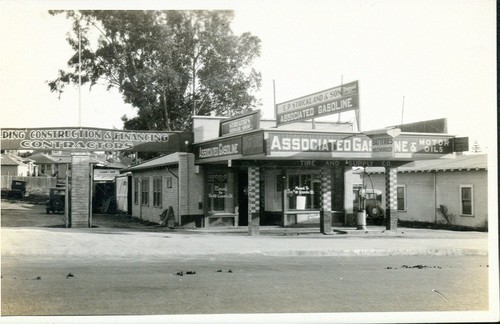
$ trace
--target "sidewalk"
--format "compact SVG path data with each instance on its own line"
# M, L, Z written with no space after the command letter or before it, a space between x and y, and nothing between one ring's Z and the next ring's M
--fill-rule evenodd
M388 232L382 227L368 227L366 231L352 228L334 228L334 235L322 235L317 228L295 228L261 227L259 236L248 236L247 227L199 229L173 231L165 229L153 232L148 232L101 227L80 229L70 228L19 228L8 227L1 230L2 257L65 257L75 257L89 259L129 259L133 261L140 259L156 260L172 257L188 258L226 255L303 256L376 256L399 255L488 255L488 233L402 228L394 232Z

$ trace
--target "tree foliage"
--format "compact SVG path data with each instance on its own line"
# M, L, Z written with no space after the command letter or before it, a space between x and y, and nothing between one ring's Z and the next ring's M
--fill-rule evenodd
M259 104L253 93L260 88L261 74L252 68L252 63L260 54L260 39L248 33L235 36L230 27L233 17L232 11L50 11L52 15L64 13L72 22L72 32L68 34L67 40L75 52L68 62L68 71L60 70L57 79L48 82L51 91L61 94L67 84L78 84L79 76L82 83L101 84L118 89L126 102L137 108L137 117L130 119L122 117L126 129L171 130L185 130L190 128L192 114L203 115L215 114L229 116L253 109ZM81 47L81 74L79 74L79 43Z

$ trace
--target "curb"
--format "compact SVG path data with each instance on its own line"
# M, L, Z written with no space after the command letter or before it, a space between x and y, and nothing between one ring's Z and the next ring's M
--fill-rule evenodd
M123 259L136 260L141 257L172 258L184 258L188 259L197 258L201 259L219 256L230 257L253 257L257 256L274 257L338 257L357 256L362 257L385 256L488 256L488 251L477 249L417 249L413 250L407 249L340 249L338 250L299 250L277 251L273 250L263 251L252 251L237 253L232 252L208 253L186 254L181 252L168 254L146 253L123 255L110 254L82 255L77 253L63 254L37 254L7 253L2 255L2 257L23 258L32 258L34 259L48 257L76 257L84 259L95 259L106 260Z

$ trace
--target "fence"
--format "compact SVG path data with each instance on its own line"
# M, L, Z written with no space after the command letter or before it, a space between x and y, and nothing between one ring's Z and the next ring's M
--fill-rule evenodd
M1 189L7 189L7 190L11 189L11 184L12 180L21 180L27 182L26 189L28 193L36 192L37 193L49 193L49 188L56 187L57 183L57 177L34 177L3 175L1 177Z

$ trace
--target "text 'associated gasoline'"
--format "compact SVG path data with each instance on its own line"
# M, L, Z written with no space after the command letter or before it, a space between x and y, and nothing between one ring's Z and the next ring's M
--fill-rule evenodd
M356 81L344 85L322 91L317 93L292 100L282 103L276 105L277 124L284 124L337 113L350 110L358 109L359 105L358 82Z

